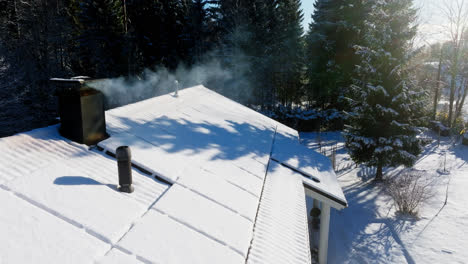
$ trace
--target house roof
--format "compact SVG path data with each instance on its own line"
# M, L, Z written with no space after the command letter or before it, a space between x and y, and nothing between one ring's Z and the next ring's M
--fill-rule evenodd
M328 160L298 144L298 132L201 86L180 90L178 96L164 95L106 112L107 128L111 137L92 148L71 142L61 137L54 126L0 139L0 197L7 205L9 213L0 215L0 233L7 235L0 242L0 261L45 263L50 262L82 263L86 262L121 263L151 262L160 263L284 263L286 259L291 263L310 263L304 191L303 185L310 186L317 194L347 204ZM117 167L112 155L121 144L130 146L134 166L133 173L135 192L130 195L116 191Z

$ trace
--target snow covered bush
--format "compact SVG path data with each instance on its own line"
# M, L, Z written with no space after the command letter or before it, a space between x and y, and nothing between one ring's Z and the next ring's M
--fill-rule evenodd
M389 194L393 199L397 207L399 212L412 215L417 215L420 204L432 196L431 185L424 176L424 172L420 171L410 170L406 170L399 175L394 178L390 180L387 186L387 190Z
M336 109L318 109L320 108L308 109L303 106L295 105L297 106L286 106L279 104L268 110L261 110L260 107L252 107L257 111L278 121L301 131L309 132L314 131L320 131L321 128L333 130L341 130L343 121L345 117L342 112Z
M441 136L447 136L460 134L460 133L466 126L465 119L461 116L460 116L452 120L451 127L448 127L449 121L449 117L448 110L449 109L445 108L443 110L437 113L436 117L436 121L432 121L431 123L432 129L437 133L439 128Z
M463 138L462 141L463 145L468 145L468 132L466 132L463 134Z
M450 136L450 129L444 125L439 121L431 121L430 124L432 128L436 133L440 133L440 136L444 136L445 137Z

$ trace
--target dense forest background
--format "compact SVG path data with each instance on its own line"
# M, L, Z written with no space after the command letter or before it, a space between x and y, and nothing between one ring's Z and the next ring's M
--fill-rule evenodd
M0 98L2 102L0 117L3 125L1 136L23 130L19 120L28 120L26 126L38 126L53 122L55 107L53 95L49 81L50 77L67 77L81 75L99 78L142 76L145 71L165 69L168 74L182 67L186 69L206 63L214 64L230 73L222 76L218 75L212 78L225 78L217 81L215 89L230 97L245 103L264 106L272 105L278 101L286 104L299 101L304 92L303 83L304 60L302 18L299 0L268 1L264 0L244 1L198 0L35 0L0 0Z
M388 94L401 93L402 89L412 95L423 92L424 96L410 99L430 105L438 102L442 93L441 78L436 81L437 62L448 61L463 53L463 48L455 46L453 41L416 49L413 41L417 31L416 13L411 0L386 1L356 0L316 1L313 20L308 29L302 29L303 14L300 8L300 0L23 0L0 0L0 112L0 137L56 122L56 108L53 88L48 80L52 77L89 76L95 78L118 78L116 85L123 86L127 94L145 93L130 85L136 81L152 79L152 90L147 96L174 89L166 82L154 82L154 78L169 80L183 76L191 76L180 83L184 87L200 83L246 105L301 129L340 129L350 120L359 101L357 90L385 87ZM462 104L464 86L454 81L454 115ZM384 97L377 94L373 102L383 101L379 105L390 109ZM453 63L446 63L448 71L457 79L462 71L453 72ZM428 108L413 111L429 116L438 112ZM457 116L450 116L444 122L450 126ZM462 64L458 61L455 66L460 68Z

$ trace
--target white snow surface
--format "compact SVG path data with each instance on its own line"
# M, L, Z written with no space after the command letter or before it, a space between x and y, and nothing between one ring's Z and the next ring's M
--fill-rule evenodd
M285 164L294 168L313 179L303 178L304 183L329 195L345 204L347 203L346 199L340 186L336 179L335 173L332 166L330 159L310 149L306 148L302 145L293 137L282 134L278 134L275 139L272 157L276 160L280 161Z
M0 235L4 238L0 242L0 263L200 263L244 263L249 260L249 252L255 252L252 262L271 263L273 256L291 263L308 263L310 252L307 236L305 201L303 183L309 183L311 177L303 177L297 170L320 180L314 187L340 199L345 198L325 158L299 144L298 132L247 108L200 86L179 91L179 96L165 95L105 112L110 138L98 144L104 151L71 142L59 135L57 125L0 139L0 197L6 202L0 213ZM115 153L116 148L122 145L131 146L132 162L145 170L132 169L135 190L133 194L120 193L117 189L118 178L116 160L106 153ZM279 161L296 170L284 167L266 172L271 154ZM277 171L285 171L290 176L278 175Z
M220 204L204 197L175 183L169 190L155 205L154 209L170 216L180 222L222 244L227 246L241 255L246 258L249 244L253 227L253 223L249 220L224 207Z
M0 198L1 204L0 223L0 263L90 263L97 257L104 254L108 249L108 245L96 238L89 235L81 229L75 227L21 198L18 195L4 189L0 189Z
M338 169L337 176L347 198L349 202L349 207L341 211L332 210L330 228L329 263L463 263L467 263L468 257L468 240L466 236L468 232L468 208L465 204L468 200L468 147L453 139L443 137L439 147L437 143L437 134L428 134L434 141L425 147L424 151L416 162L415 169L423 171L425 176L432 184L432 197L424 202L420 208L418 218L407 216L398 213L392 199L386 192L383 185L372 182L376 169L360 166L356 167L351 160L344 147L344 141L339 132L330 132L319 135L329 148L337 141L339 147L337 158ZM302 133L301 137L311 149L317 148L316 140L316 133ZM387 168L385 171L386 177L393 177L405 168ZM308 199L307 205L310 210L312 203Z
M97 261L95 262L98 264L127 264L131 263L136 264L141 264L145 263L139 260L138 260L136 256L128 254L116 248L112 248L112 250L110 251L104 256Z
M319 158L323 157L299 144L298 132L217 94L201 86L181 90L177 97L169 95L154 98L138 103L109 111L105 114L112 137L98 144L111 153L120 145L127 145L131 146L134 162L152 173L174 184L171 188L152 208L157 211L225 246L244 258L248 258L248 250L251 244L258 205L261 198L270 152L279 160L291 163L292 168L304 167L304 171L313 171L314 176L323 180L322 184L315 184L324 190L337 187L329 192L345 200L334 174L330 173L331 165L329 161L317 170L317 161L304 157L312 152ZM309 248L296 241L290 246L300 251L309 252ZM254 245L258 246L268 242L265 240ZM302 184L296 182L298 188L303 189ZM310 181L305 177L301 177L306 182ZM287 138L283 140L275 141L280 138ZM306 231L308 226L302 226Z
M239 254L222 244L189 227L182 223L174 220L170 216L162 214L154 210L150 210L141 220L122 240L118 245L133 252L138 258L150 263L191 263L195 264L218 263L245 263L245 258Z
M258 217L255 227L255 232L251 250L247 264L260 263L280 264L285 263L311 263L310 251L297 247L290 247L286 245L303 244L308 244L309 240L308 233L304 233L303 230L307 230L307 217L303 213L306 209L304 188L302 186L302 176L299 174L273 161L271 161L268 171ZM281 200L276 198L281 196Z

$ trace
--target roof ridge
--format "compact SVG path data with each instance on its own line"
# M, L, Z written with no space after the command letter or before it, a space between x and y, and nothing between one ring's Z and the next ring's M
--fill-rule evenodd
M272 140L269 156L267 165L266 166L265 173L262 185L262 189L260 195L258 204L255 216L252 233L252 237L250 243L247 253L245 261L245 263L247 263L249 258L250 252L253 244L254 236L255 231L258 217L261 203L264 191L264 189L269 167L271 161L271 157L273 152L274 144L276 137L278 126L276 125Z

